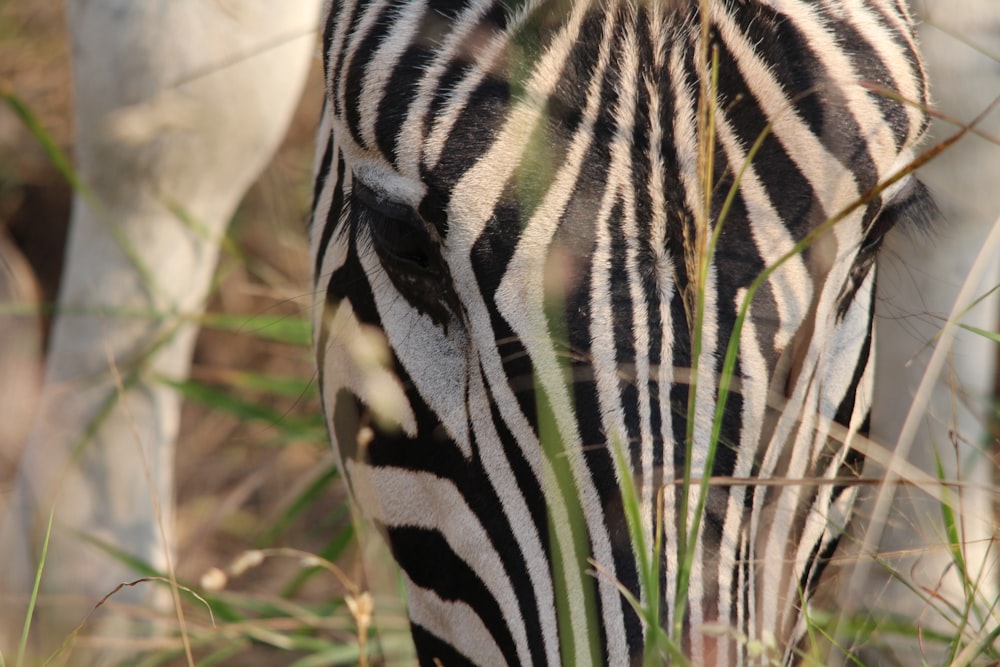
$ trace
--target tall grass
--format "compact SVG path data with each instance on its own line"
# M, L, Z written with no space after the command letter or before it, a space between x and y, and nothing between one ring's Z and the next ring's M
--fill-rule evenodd
M308 285L303 221L309 204L308 159L288 158L272 167L235 218L206 315L179 316L204 330L190 380L156 379L186 399L178 468L180 561L174 586L172 573L158 572L90 536L80 536L144 575L127 586L170 586L178 595L182 613L135 608L134 614L164 630L161 634L132 641L127 665L195 664L212 665L288 664L302 667L341 664L367 664L367 653L406 659L409 641L403 612L389 600L379 631L372 629L372 601L357 561L356 533L342 485L332 460L312 369ZM99 648L107 640L90 633L104 606L114 606L119 587L93 603L92 612L53 654L30 655L31 613L26 618L14 665L73 664L76 647ZM91 197L64 154L32 109L11 91L3 91L2 102L19 117L70 188ZM4 316L58 311L48 304L3 304ZM44 549L37 570L39 580L57 568L72 571L73 563L47 562ZM156 319L169 314L151 312L111 312L106 317ZM95 433L99 420L85 428ZM299 157L312 150L300 146ZM82 447L90 436L81 434Z

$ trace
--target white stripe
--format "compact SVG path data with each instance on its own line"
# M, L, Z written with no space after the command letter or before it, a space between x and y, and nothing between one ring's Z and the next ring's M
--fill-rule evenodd
M364 74L358 103L361 109L368 110L360 115L359 124L360 134L368 146L376 146L376 126L379 115L377 111L386 91L385 89L402 56L413 41L417 30L421 24L421 18L425 10L424 2L420 0L410 0L405 4L390 11L390 15L386 20L392 21L392 26L373 53L368 56Z
M550 573L549 559L542 547L542 543L528 505L514 474L494 426L492 412L485 386L485 380L475 365L471 365L469 383L469 412L482 466L498 499L522 556L535 595L540 622L537 632L542 638L545 648L547 665L560 665L558 627L552 577Z
M702 261L709 261L704 288L703 309L699 330L692 330L692 355L695 336L700 338L701 351L697 359L697 372L694 396L695 404L690 467L693 478L706 480L713 474L708 459L708 447L711 440L718 387L716 369L718 338L718 283L715 256L705 258L695 258L695 264L687 266L689 278L694 285ZM705 614L706 596L704 584L706 578L704 542L702 538L705 524L703 512L699 518L696 513L701 484L691 484L688 495L688 515L685 519L687 526L688 544L694 543L694 552L687 595L690 626L691 659L693 664L703 664L707 639L701 628L706 621ZM695 225L705 206L706 188L710 185L702 182L694 156L698 155L700 148L696 142L692 157L695 181L691 183L689 173L685 183L691 209L695 214ZM696 59L695 65L698 76L708 79L711 73ZM706 218L704 233L710 240L715 221ZM700 37L692 47L697 54L700 48ZM699 531L694 533L694 520L699 519Z
M797 0L774 0L775 7L786 13L790 21L823 65L847 102L847 107L859 125L864 140L878 172L878 180L882 181L888 175L897 155L895 140L876 103L858 83L860 79L844 49L840 47L834 36L824 28L822 20L811 4ZM838 203L840 207L856 199L856 195L846 200L837 198L849 190L842 184L833 184L828 188L817 187L817 196L822 197L827 194L827 201ZM814 171L808 176L814 186L829 181ZM824 202L825 209L831 216L839 208ZM823 162L817 162L814 166L819 167ZM841 168L840 173L849 174Z
M349 25L347 19L355 8L359 0L339 0L342 6L338 9L336 17L331 13L333 9L333 0L326 0L326 6L323 16L322 26L328 26L331 20L335 20L336 27L333 32L329 51L323 55L332 66L338 55L344 58L345 41ZM336 73L332 68L326 82L327 98L331 114L333 113L333 101L330 97L336 97L343 109L344 98L340 90L333 90L333 79Z
M653 456L656 443L651 426L650 369L650 323L640 257L649 247L645 240L640 240L636 218L636 194L633 189L632 152L633 148L632 139L637 111L635 107L640 86L647 82L637 80L640 69L638 46L631 25L625 36L625 51L621 60L623 93L616 115L620 120L612 148L612 174L620 172L619 190L624 199L625 215L623 234L627 245L625 262L633 311L635 350L636 381L640 434L639 480L639 499L647 548L652 549L655 529L654 519ZM642 601L647 602L650 596L659 596L659 590L649 591L643 588L639 591ZM618 411L621 418L620 432L625 436L624 412ZM629 451L630 443L624 442L625 452ZM618 470L619 475L632 472Z
M698 153L696 92L687 86L685 67L686 44L681 40L676 40L670 54L669 75L675 101L673 135L679 172L678 177L684 188L684 202L688 211L695 211L702 207L700 181L696 159ZM670 489L672 500L664 505L668 508L664 518L667 573L678 573L683 555L679 551L679 527L681 521L687 522L687 517L677 517L674 500L681 492L679 486L676 491ZM675 617L675 602L677 595L676 576L666 576L668 610L668 621L671 628L680 620ZM671 475L664 480L669 481L681 478L683 471L672 469L673 451L667 451L664 455L665 467ZM668 372L671 383L675 380L672 371L678 364L673 360L671 347L671 357L665 357L661 366L671 366ZM673 443L675 448L686 447L683 441ZM687 326L688 322L675 322L673 326ZM680 410L686 410L686 406L678 406ZM686 414L680 418L686 422ZM670 443L674 435L670 432Z
M759 178L757 167L767 168L757 162L747 167L739 183L739 192L747 209L747 218L758 253L765 266L770 267L794 248L796 242L785 223L774 208L771 199ZM779 352L785 347L802 324L808 312L812 296L812 281L802 255L794 255L787 260L768 279L768 284L773 293L780 323L774 337L773 349ZM747 161L747 156L740 144L740 139L730 125L725 113L720 109L716 119L719 142L725 151L732 172L737 174ZM735 308L737 313L743 303L736 303ZM768 377L765 369L761 377Z
M770 68L770 64L758 58L752 46L731 18L717 2L713 7L713 15L718 22L718 29L732 55L749 89L753 91L764 115L773 123L772 131L788 155L811 185L826 214L832 215L857 198L859 194L852 174L846 170L837 158L830 154L805 122L799 117ZM868 109L869 117L882 121L877 109ZM795 14L812 15L808 10L785 9ZM774 3L779 9L793 0L779 0ZM850 79L848 88L856 88L855 81ZM811 33L815 33L819 30L810 24ZM851 72L849 68L832 72ZM835 45L825 45L829 48L839 50ZM812 44L812 49L819 49L820 45ZM826 63L827 67L835 67L830 63ZM818 55L825 56L821 50Z
M449 232L449 263L461 271L470 269L467 255L491 216L502 191L510 177L520 164L534 129L541 119L546 101L559 81L551 72L560 72L576 41L582 20L589 7L589 2L582 2L573 6L573 12L546 52L539 60L521 98L514 104L501 131L487 152L468 169L453 189L448 218L462 222L453 226ZM471 270L456 277L460 282L463 277L475 282Z
M381 261L375 252L365 252L360 258L381 320L381 324L390 345L420 396L438 418L467 461L472 461L472 448L469 436L470 419L465 398L469 372L469 342L465 329L453 321L446 331L427 315L420 313L394 286L382 266ZM428 433L414 434L424 438L433 437Z
M645 120L648 124L649 144L650 176L646 193L651 203L650 235L647 248L655 256L656 283L661 292L659 299L661 310L660 315L664 348L660 350L661 367L670 367L666 361L670 359L672 339L672 323L669 309L674 286L674 275L671 258L667 252L667 207L664 177L666 167L662 147L664 130L661 118L659 87L655 77L648 73L639 84L645 86L649 103L648 116ZM654 60L653 71L662 71L666 48L664 31L654 29L651 37L654 41ZM664 393L672 386L672 379L665 384L659 379L662 406ZM670 432L670 437L662 437L665 451L672 440L672 433L668 430L663 435Z
M819 367L821 374L818 378L820 398L818 423L815 433L809 470L819 470L819 456L828 444L837 442L829 437L830 429L839 406L850 390L857 363L863 351L867 336L874 275L871 271L860 287L857 298L834 333ZM795 556L795 578L789 581L787 595L797 595L798 578L806 571L812 547L831 529L828 522L830 507L828 500L833 486L821 486L807 517ZM838 475L841 463L870 405L871 389L862 383L856 389L856 401L845 441L837 444L839 450L821 475L832 479ZM871 380L871 357L864 371Z
M493 547L490 537L459 491L451 481L428 473L373 466L354 460L348 460L346 470L358 497L358 505L366 517L390 527L411 527L438 532L458 558L471 569L496 602L512 634L520 664L531 664L525 627L516 596L500 556ZM458 634L449 631L445 636L452 642L458 640Z
M503 655L492 634L474 610L463 602L443 600L432 590L417 586L403 573L403 580L407 590L407 608L411 621L442 640L476 666L503 665L507 662Z
M924 110L919 107L923 103L924 89L917 77L922 75L919 63L913 63L905 57L905 52L897 45L881 23L880 17L871 10L871 1L865 2L861 0L841 0L846 7L846 12L849 22L865 39L867 45L873 50L889 72L897 86L897 91L903 99L912 103L901 108L907 114L910 127L906 142L911 143L916 142L919 138L917 133L923 122ZM894 26L907 40L914 53L918 52L912 38L910 29L897 10L882 11L889 21L895 19Z
M635 111L629 104L629 93L634 90L635 82L627 79L621 80L615 117L618 127L611 144L611 160L595 226L596 239L593 260L590 270L590 352L599 409L606 441L602 443L583 442L581 446L606 446L615 471L616 482L620 489L622 475L632 475L631 469L619 470L616 448L628 458L629 445L621 399L616 348L615 314L611 302L612 241L609 226L619 222L611 220L611 214L620 193L625 199L625 227L635 229L634 202L631 193L629 165L631 160L628 142L632 132L632 121ZM621 606L621 596L607 575L601 578L601 598L611 664L625 664L628 660L628 648L625 644L625 629ZM595 557L600 565L614 576L615 569L602 508L593 516L587 511L587 522L595 542ZM578 484L583 483L582 494L585 508L597 500L595 488L593 499L588 498L592 487L584 465L580 465L583 473L576 475ZM606 75L604 58L593 76L588 107L593 107L599 91L593 89ZM571 398L566 394L567 407L558 407L557 411L572 410ZM599 555L598 541L605 542L606 555ZM621 70L624 76L628 76L629 66L623 63ZM616 56L628 58L628 46ZM568 428L576 430L576 425L566 420ZM637 348L636 363L641 363L641 356ZM646 591L640 590L640 598L645 599Z
M465 107L471 94L494 64L509 38L502 34L494 35L483 43L472 32L491 6L490 1L476 0L451 23L447 35L441 43L434 45L434 59L427 67L400 131L398 148L400 172L404 175L415 179L420 177L421 151L425 153L424 159L428 167L433 169L438 163L454 124ZM436 118L430 134L424 138L424 124L433 99L438 90L441 78L456 61L468 61L476 65L449 94L449 98ZM464 47L467 52L459 52Z
M384 340L380 332L370 327L363 327L354 314L352 304L344 299L333 309L319 309L316 315L325 314L327 321L319 323L327 332L322 379L323 394L331 405L340 389L347 388L373 409L378 417L398 424L411 437L416 436L416 421L398 377L385 366L377 348ZM345 470L340 446L353 447L355 443L338 443L335 429L330 428L330 436L341 470ZM340 250L339 245L333 244L330 250ZM327 417L332 420L332 415L328 410Z
M475 64L471 71L455 89L440 116L435 119L433 130L425 143L425 153L424 160L428 167L434 168L441 158L445 144L459 116L466 106L474 90L495 67L499 58L504 55L512 37L538 5L537 0L529 0L519 9L517 14L509 19L506 32L494 34L482 44L483 35L470 36L469 40L463 40L463 44L475 50L471 53L466 53L462 56ZM577 19L581 17L580 10L589 5L589 0L574 8ZM483 13L492 7L486 2L483 7ZM537 87L537 81L533 81L527 88ZM493 146L506 145L505 142L497 141Z
M660 557L665 561L659 565L667 570L666 589L663 593L666 603L661 612L668 629L672 630L675 580L678 564L675 538L676 516L673 489L662 485L675 479L673 455L677 444L674 440L671 389L674 381L672 365L674 324L671 309L675 285L675 268L671 257L667 251L667 209L664 178L665 158L662 152L663 128L657 80L647 76L646 84L649 101L649 114L647 121L649 126L651 171L647 194L651 202L651 212L649 247L655 258L654 272L661 326L661 342L656 377L659 399L661 458L661 489L653 489L652 461L650 461L650 479L644 476L643 483L649 485L651 493L664 493L663 516L659 517L665 538ZM653 29L654 51L653 71L662 71L667 54L666 31Z
M765 359L759 347L752 311L748 311L743 327L740 342L740 364L742 375L740 392L742 401L741 434L733 476L749 478L751 474L763 427L768 389L768 374ZM734 486L729 488L729 495L721 539L718 575L720 585L719 622L728 623L733 610L732 585L734 573L739 575L738 584L744 586L750 583L742 580L742 571L737 573L740 548L744 541L744 504L748 488L741 486ZM737 599L737 610L748 615L744 618L738 618L738 630L746 633L750 640L758 639L755 626L756 618L754 607L755 591L750 588L750 609L743 610ZM741 289L737 292L733 306L739 309L746 296L746 289ZM723 652L719 654L719 666L728 658Z
M316 289L314 295L314 316L320 316L327 296L325 292L329 276L346 261L346 246L332 238L326 247L321 247L320 240L328 226L337 224L340 212L336 212L337 218L330 221L331 206L338 186L337 179L337 171L339 156L339 147L335 137L330 134L332 110L323 114L320 136L330 138L331 161L330 170L317 200L310 227L310 266L315 266L319 253L324 252L323 266L319 268L319 273L314 278ZM319 163L313 168L316 174L319 170Z
M857 198L858 193L852 177L825 149L789 107L789 103L765 63L761 63L734 23L720 9L719 14L720 31L733 53L742 74L757 95L763 111L774 121L774 130L778 139L814 188L828 214L837 212ZM792 477L803 475L808 459L802 455L811 449L807 443L814 442L811 431L816 397L811 389L807 396L802 384L810 377L819 359L823 340L810 340L800 379L765 454L761 472L763 478L772 475L790 436L798 429L786 474ZM801 489L795 485L781 489L765 546L766 555L762 569L764 597L760 606L764 613L761 623L762 628L777 628L775 612L779 584L786 570L783 553ZM812 42L811 46L833 72L843 72L848 85L842 87L856 119L868 118L882 122L877 108L863 100L864 93L851 83L855 76L845 59L818 23L811 10L800 3L776 2L779 10L784 9ZM830 303L835 304L836 295L849 262L839 261L827 277L815 321L815 330L827 326ZM835 247L843 251L857 246L845 242L859 224L861 212L857 212L837 227ZM761 543L757 533L765 509L761 505L765 494L756 495L751 521L751 535L754 548ZM871 139L876 147L893 148L885 130L877 126ZM872 156L877 162L883 153L875 149ZM794 424L795 414L803 418L803 424ZM831 284L836 291L831 294Z
M628 657L620 594L614 584L614 561L604 519L604 509L582 456L582 447L569 388L564 385L561 365L554 353L545 310L545 267L553 234L572 191L591 137L591 130L599 103L600 72L607 66L610 54L610 21L613 15L609 12L606 18L605 35L598 58L597 71L591 80L583 123L553 184L522 233L520 241L496 294L496 305L529 353L545 393L550 398L563 444L566 449L579 498L580 508L590 534L594 558L603 567L608 568L610 575L598 578L607 639L608 660L613 664L627 663ZM583 593L578 573L582 564L574 561L573 541L565 542L560 537L560 553L570 561L562 566L571 598L568 605L571 615L577 661L589 660L589 636L579 629L587 627ZM575 37L564 32L538 65L540 72L559 72ZM562 499L550 477L545 489L548 503L576 503L577 499ZM578 30L580 17L569 23ZM505 143L501 138L494 148ZM523 127L522 131L530 132L531 127ZM502 154L492 159L506 159ZM477 166L489 162L484 158Z
M331 77L340 76L340 87L335 90L329 88L338 101L341 111L345 114L348 107L353 101L347 99L347 77L355 57L359 55L360 47L364 43L364 39L374 27L376 21L386 4L385 0L373 0L362 8L357 8L361 13L360 19L355 22L356 26L350 35L345 34L349 26L348 21L355 6L347 4L338 12L338 24L330 54L338 54L340 58L338 68L330 72ZM343 131L341 135L342 142L350 134ZM360 53L360 57L367 57L367 53Z

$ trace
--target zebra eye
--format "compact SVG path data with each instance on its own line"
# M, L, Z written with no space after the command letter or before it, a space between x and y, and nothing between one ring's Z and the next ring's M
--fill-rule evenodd
M367 229L371 245L379 259L383 269L398 292L420 312L429 316L435 324L446 327L452 316L459 311L449 272L442 256L439 243L431 234L427 224L411 207L390 200L374 191L355 178L351 193L352 209L358 229Z
M387 268L391 266L413 271L433 273L432 258L435 254L436 246L423 223L408 206L397 203L377 194L361 182L356 180L352 192L356 205L360 203L360 213L369 232L373 247Z

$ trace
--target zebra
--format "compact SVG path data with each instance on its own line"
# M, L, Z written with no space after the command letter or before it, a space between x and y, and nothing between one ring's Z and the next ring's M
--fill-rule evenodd
M627 664L641 658L646 643L665 635L666 655L700 665L750 664L763 645L782 664L795 662L806 631L808 602L851 514L862 457L851 446L867 426L873 379L875 258L885 234L898 223L924 224L933 210L926 190L912 173L927 124L928 89L908 10L900 0L520 1L330 0L326 8L322 46L327 95L320 131L310 236L315 277L315 347L325 414L339 461L359 510L384 533L403 572L414 639L421 664Z

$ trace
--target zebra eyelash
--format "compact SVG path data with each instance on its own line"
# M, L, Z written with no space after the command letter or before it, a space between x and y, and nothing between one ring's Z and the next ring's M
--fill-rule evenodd
M910 177L900 192L895 195L883 208L876 223L883 235L896 226L908 232L915 230L921 232L932 232L941 217L941 213L932 194L925 184L916 177ZM871 236L873 230L869 230L865 237Z
M375 251L374 240L371 230L371 223L377 214L378 205L374 215L367 212L373 206L367 202L383 202L387 207L390 201L376 194L355 177L349 181L340 185L342 192L341 202L337 214L336 231L335 238L337 243L349 243L352 236L356 245L356 250L359 255L364 255ZM404 208L401 204L398 213L394 207L398 205L392 204L394 208L388 209L397 214L404 214ZM358 196L361 192L372 193L360 201Z
M436 276L441 273L437 268L441 261L436 241L432 238L422 220L409 206L397 203L376 192L355 178L352 190L344 202L351 205L351 223L368 231L363 236L364 247L359 246L359 250L374 251L383 259L385 264L393 264L395 268Z
M838 313L840 317L844 316L863 282L870 272L880 252L887 234L897 227L905 233L914 230L926 233L931 231L940 214L931 194L925 185L915 177L910 177L896 194L887 202L873 219L862 240L846 282L838 300Z

